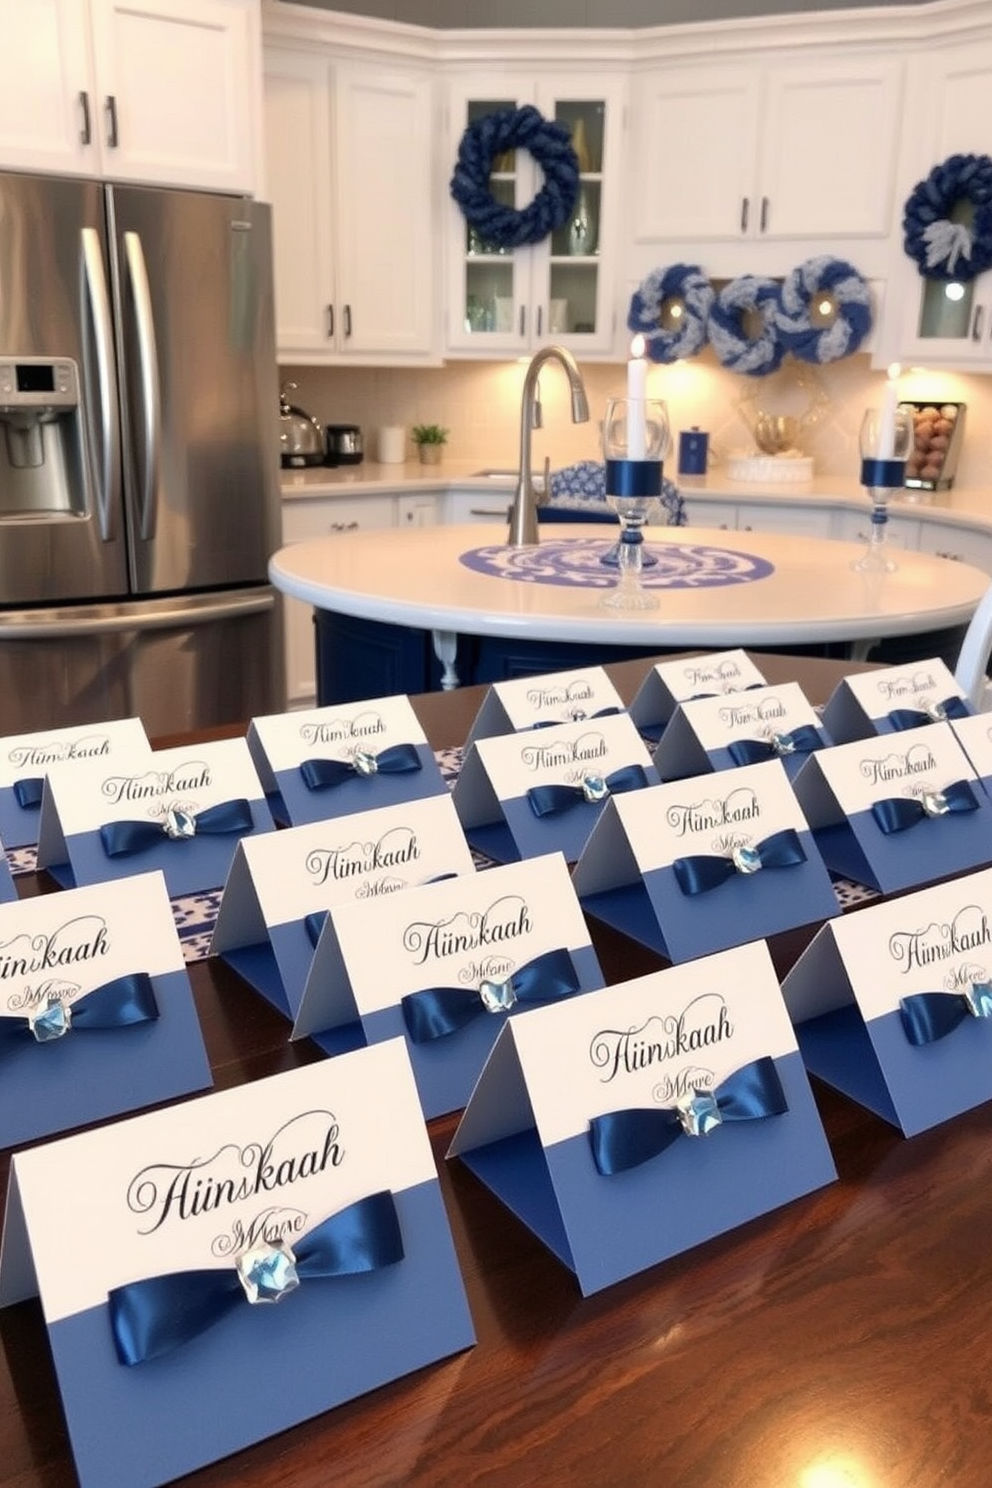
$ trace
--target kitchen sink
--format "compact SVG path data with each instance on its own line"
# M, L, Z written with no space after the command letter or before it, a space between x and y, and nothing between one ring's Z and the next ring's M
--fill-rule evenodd
M515 483L518 478L518 470L507 468L486 468L472 473L474 478L483 478L495 480L509 480ZM533 485L536 490L543 490L544 482L543 472L534 472L532 476Z

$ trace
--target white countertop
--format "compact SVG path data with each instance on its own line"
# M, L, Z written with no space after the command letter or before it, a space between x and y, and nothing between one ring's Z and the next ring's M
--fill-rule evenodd
M896 572L882 575L856 574L850 564L862 554L864 545L769 533L654 527L645 534L651 548L703 546L769 561L774 571L758 580L701 587L660 588L658 611L618 615L598 607L601 590L477 572L460 561L466 552L491 546L505 550L506 526L502 524L435 525L402 531L356 530L298 542L276 552L269 565L270 580L280 590L319 609L422 629L481 635L636 645L720 647L744 645L784 646L829 641L856 641L966 624L989 584L988 574L970 565L916 552L898 551ZM560 524L547 528L541 544L568 539L608 544L613 539L584 524Z

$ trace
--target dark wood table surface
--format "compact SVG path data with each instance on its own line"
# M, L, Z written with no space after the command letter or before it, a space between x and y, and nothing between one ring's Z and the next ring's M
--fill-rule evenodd
M556 1488L991 1488L992 1471L992 1104L909 1141L880 1120L814 1082L814 1090L839 1174L838 1182L586 1300L571 1274L459 1164L444 1161L456 1117L430 1123L431 1136L477 1333L477 1346L186 1477L188 1488L467 1488L539 1484ZM71 1488L76 1482L40 1308L30 1301L0 1314L0 1488ZM209 959L190 968L217 1089L235 1085L320 1057L310 1043L288 1044L286 1023L229 970ZM413 700L434 747L461 743L483 694L474 689ZM755 657L769 681L799 679L812 702L824 701L851 663ZM620 937L595 935L607 981L621 981L659 964ZM626 662L609 669L628 702L648 663ZM244 1388L264 1382L264 1360L245 1360Z

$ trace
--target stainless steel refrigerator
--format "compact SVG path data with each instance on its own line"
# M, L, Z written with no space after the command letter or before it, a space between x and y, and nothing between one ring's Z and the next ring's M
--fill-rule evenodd
M151 736L246 719L284 706L281 607L267 580L267 560L281 540L270 208L251 200L203 193L115 186L82 180L0 173L0 734L137 715Z

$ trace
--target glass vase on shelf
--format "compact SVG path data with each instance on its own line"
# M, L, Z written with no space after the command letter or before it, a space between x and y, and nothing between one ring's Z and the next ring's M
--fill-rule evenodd
M606 501L618 516L621 529L620 541L617 549L618 583L599 601L602 607L615 611L643 611L659 608L658 598L643 588L643 529L662 490L663 460L669 445L669 422L666 404L659 399L632 399L624 397L609 399L603 426Z
M882 573L895 571L898 565L890 556L887 542L888 504L893 495L903 488L905 463L913 444L914 433L911 413L904 409L883 404L882 408L868 408L864 415L860 432L861 480L871 503L871 521L868 545L861 558L851 564L855 571L865 573Z

